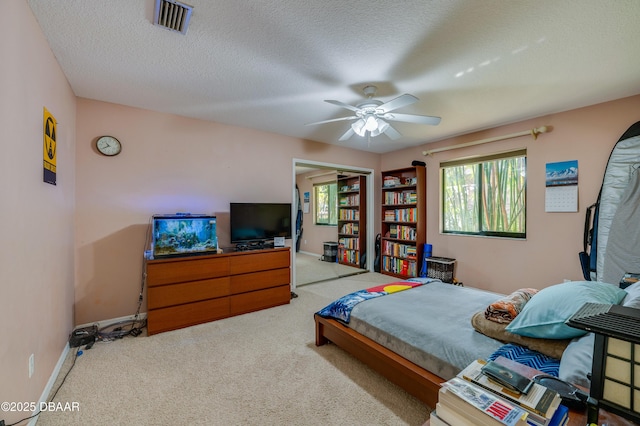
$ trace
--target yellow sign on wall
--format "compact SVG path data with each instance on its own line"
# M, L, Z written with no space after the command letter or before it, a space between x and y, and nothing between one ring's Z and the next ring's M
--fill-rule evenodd
M56 185L56 170L57 164L56 147L56 136L57 132L56 127L56 121L52 114L44 107L43 126L43 179L45 183Z

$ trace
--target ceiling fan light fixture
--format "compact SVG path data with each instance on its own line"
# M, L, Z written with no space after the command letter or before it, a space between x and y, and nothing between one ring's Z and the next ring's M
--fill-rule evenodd
M324 101L351 111L354 115L309 123L314 125L346 120L355 120L350 127L338 140L343 141L348 139L355 134L364 138L368 133L370 137L375 137L383 133L392 140L400 139L402 135L387 121L434 125L440 124L440 117L397 113L390 113L398 109L410 105L418 101L415 96L408 94L401 95L387 102L383 102L373 98L376 92L376 86L369 85L363 88L363 92L367 96L366 100L354 106L337 100L326 100Z
M383 120L379 119L377 120L378 124L377 128L371 131L371 137L375 137L383 133L389 128L389 124Z
M371 132L377 129L379 125L378 122L377 118L372 114L366 118L364 129L369 131Z
M351 125L352 130L359 136L363 137L366 133L365 124L365 120L361 118L353 123Z

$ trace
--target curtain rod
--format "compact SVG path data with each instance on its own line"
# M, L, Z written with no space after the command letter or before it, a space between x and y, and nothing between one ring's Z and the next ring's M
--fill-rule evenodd
M539 134L550 132L551 128L547 126L541 126L541 127L501 136L494 137L470 142L429 150L423 151L423 156L428 156L438 152L441 152L460 148L482 144L514 138L524 136L531 135L535 141Z

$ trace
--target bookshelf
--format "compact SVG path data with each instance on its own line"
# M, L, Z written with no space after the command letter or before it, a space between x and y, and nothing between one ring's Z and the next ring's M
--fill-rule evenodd
M414 277L418 275L421 264L423 246L426 242L426 168L421 166L406 168L382 172L382 194L381 201L382 205L381 222L381 273L401 278Z
M338 192L338 262L345 265L352 266L360 268L360 263L366 251L366 177L364 176L338 176L337 182Z

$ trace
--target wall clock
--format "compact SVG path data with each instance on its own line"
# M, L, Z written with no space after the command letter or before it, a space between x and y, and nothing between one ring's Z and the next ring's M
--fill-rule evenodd
M100 136L96 141L96 147L98 152L106 156L113 156L117 155L121 152L122 148L120 141L116 138L112 136Z

